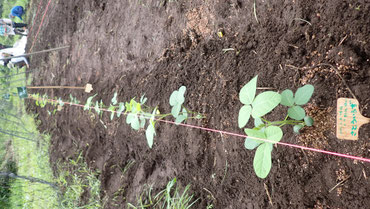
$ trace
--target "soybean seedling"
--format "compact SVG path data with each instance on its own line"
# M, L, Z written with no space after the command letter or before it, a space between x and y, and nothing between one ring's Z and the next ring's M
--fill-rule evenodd
M158 107L152 107L145 104L147 100L144 94L138 102L134 97L128 102L118 102L117 99L118 94L115 92L111 100L109 107L107 106L100 100L93 101L97 94L94 95L87 98L84 109L89 111L94 110L100 116L102 116L103 112L110 112L110 120L114 120L114 116L119 117L122 115L126 115L126 123L131 126L131 128L137 131L146 127L145 133L148 145L152 149L154 137L156 135L155 126L157 121L171 116L175 118L175 123L178 124L192 118L199 119L204 117L200 114L189 110L184 106L186 87L182 86L177 90L173 91L170 97L169 102L172 108L170 113L164 114L160 112ZM42 98L38 95L32 95L31 97L36 100L36 104L43 107L48 103L55 105L63 106L64 102L59 98L54 98L54 100L48 99L46 94ZM80 102L70 94L70 105L79 104ZM148 125L146 125L148 120Z
M284 90L280 95L278 92L268 91L261 93L256 96L257 82L258 75L256 76L244 86L242 88L239 94L239 98L242 104L244 104L239 111L238 120L238 124L239 128L244 128L251 116L254 118L254 129L245 128L244 130L248 137L245 140L244 145L246 149L251 150L257 148L254 156L253 165L256 175L261 178L266 178L271 169L271 153L273 149L272 145L280 141L283 136L282 126L287 125L292 125L294 132L299 133L299 130L306 126L313 126L313 119L306 115L305 111L301 106L307 103L310 99L315 88L311 85L306 85L298 89L294 95L290 89ZM284 120L271 122L262 117L277 107L280 104L289 107L287 114Z
M110 107L109 106L108 111L111 111L111 121L114 117L114 113L116 112L118 118L123 112L126 116L126 123L131 126L131 128L137 131L146 127L145 133L147 141L149 147L152 148L153 144L154 136L156 135L155 126L157 121L171 116L175 117L175 123L178 124L192 118L200 119L204 117L200 114L189 110L182 104L185 102L185 97L186 87L182 86L177 90L173 91L170 97L169 102L172 108L170 113L164 114L160 113L159 108L145 105L147 99L144 94L138 102L134 97L130 102L117 102L117 93L115 93L112 99ZM99 114L98 108L96 102L95 109L98 114ZM91 102L90 97L85 105L89 106L88 102ZM148 125L146 125L148 120Z

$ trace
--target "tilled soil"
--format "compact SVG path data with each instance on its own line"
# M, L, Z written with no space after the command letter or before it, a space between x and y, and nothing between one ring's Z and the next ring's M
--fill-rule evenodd
M36 30L31 31L28 48L35 39L34 51L55 47L69 45L70 49L32 57L31 62L35 86L56 85L79 86L91 83L95 90L90 94L66 90L33 90L29 92L44 94L69 100L70 94L82 101L97 93L96 99L108 105L115 91L120 101L128 101L134 97L138 98L145 93L148 98L147 105L158 106L161 112L170 112L169 98L172 92L183 85L187 87L185 105L190 109L204 114L207 118L199 120L191 119L186 123L243 134L237 125L238 112L241 106L238 95L240 88L253 77L259 75L258 87L273 87L279 91L289 88L294 90L305 84L315 85L315 92L311 101L305 108L315 120L315 127L304 128L302 135L293 135L290 127L285 128L284 142L370 158L370 128L368 124L360 128L359 141L343 141L335 137L336 98L353 96L336 72L340 73L359 101L363 115L370 117L369 101L370 83L370 26L369 21L370 3L366 1L285 1L281 2L228 0L196 1L143 0L139 1L97 0L84 1L62 0L51 3L38 38L35 40ZM195 208L204 208L212 204L217 208L365 208L370 206L370 165L366 163L277 145L272 154L273 167L267 179L258 179L253 170L254 151L245 150L243 138L162 123L158 123L154 146L150 150L147 144L144 131L136 132L126 125L124 117L110 121L108 113L101 117L77 107L65 106L63 110L52 116L53 106L41 108L29 101L29 110L38 114L41 121L40 130L52 133L51 163L67 161L82 152L90 167L101 171L102 195L109 199L107 208L125 208L128 201L134 203L145 184L154 184L156 189L162 189L170 179L176 177L183 186L191 184L192 191L199 200ZM283 118L284 109L267 117L273 120ZM36 28L40 24L43 12L33 19ZM122 169L131 161L135 162L123 176ZM36 12L39 1L34 0L30 9ZM44 11L48 2L43 0L40 11ZM346 179L348 179L331 191L333 187Z

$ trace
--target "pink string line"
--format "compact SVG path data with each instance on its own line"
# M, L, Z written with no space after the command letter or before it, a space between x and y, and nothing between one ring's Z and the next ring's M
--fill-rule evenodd
M266 142L275 143L277 144L300 149L327 154L350 159L366 162L370 163L370 159L351 155L345 154L329 151L313 148L298 145L281 142L276 142L271 140L254 137L248 136L243 134L239 134L231 132L213 129L199 126L181 123L176 123L176 122L159 119L154 118L155 121L163 122L165 123L183 126L186 127L198 129L210 132L213 132L227 135L245 138L247 137L253 139L260 140ZM32 96L28 96L29 99L38 100L40 101L45 100L49 102L58 103L58 101L57 100L47 99L42 99L33 98ZM71 105L80 107L84 107L85 105L78 104L67 102L62 102L69 105ZM102 108L98 108L102 111L107 112L112 112L117 113L117 111L114 111ZM121 113L124 115L128 115L130 114L135 115L137 114L127 113ZM147 119L151 118L144 115L141 115ZM94 107L90 107L90 109L94 109Z
M37 19L37 18L41 5L43 1L41 0L40 1L40 3L39 3L37 11L32 25L30 29L29 34L31 34L32 30Z
M31 47L30 50L31 53L32 51L32 50L36 41L37 41L37 38L39 33L45 17L48 10L48 8L51 2L51 0L49 0L49 1L46 8L42 19L37 32Z

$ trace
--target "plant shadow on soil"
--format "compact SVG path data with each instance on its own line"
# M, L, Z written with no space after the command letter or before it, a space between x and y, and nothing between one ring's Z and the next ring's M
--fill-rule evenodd
M82 86L88 83L93 84L94 91L105 104L109 104L114 92L118 92L120 101L127 101L134 97L138 98L145 93L151 106L158 105L161 112L170 112L169 95L182 85L187 87L185 106L206 115L206 119L188 121L188 123L233 132L244 133L237 126L237 117L241 104L238 98L239 89L254 76L259 74L259 87L273 87L280 91L289 88L294 90L306 83L316 86L313 97L306 109L317 122L314 127L304 129L300 136L292 135L291 127L287 127L282 141L312 147L370 158L370 126L366 125L361 128L358 141L342 141L335 137L336 98L352 96L334 70L322 64L326 63L335 66L359 100L363 115L369 117L369 84L370 26L368 22L370 4L365 1L289 1L278 3L256 1L256 17L253 8L253 1L228 0L206 1L170 1L166 0L128 1L80 1L65 0L52 3L33 51L70 44L69 50L31 57L35 86L52 85ZM175 176L182 185L192 184L192 190L200 199L196 208L205 208L209 203L218 208L313 208L317 207L362 208L370 204L370 164L301 150L279 146L272 152L273 166L267 179L258 179L253 170L254 151L247 151L243 145L245 139L166 124L158 124L154 147L150 150L146 143L144 131L134 132L122 118L110 121L108 114L100 118L77 107L66 106L54 115L47 114L53 107L40 108L29 101L29 111L37 112L42 123L39 129L52 133L51 162L75 157L82 150L89 166L101 172L102 195L116 201L106 208L124 208L127 202L134 202L144 184L155 184L156 189L161 189ZM82 101L91 95L76 91L59 90L33 91L39 93L46 93L51 97L56 96L68 101L70 93ZM122 176L122 168L134 160L135 164ZM281 112L268 115L270 119L279 119L285 116ZM30 31L28 48L34 40L35 32ZM35 17L35 26L40 25L41 17ZM347 178L345 182L329 192L336 184ZM31 9L35 11L39 1L35 1ZM47 2L43 2L40 11L44 11ZM218 37L217 32L222 32L223 37ZM122 191L119 197L115 197L118 191Z

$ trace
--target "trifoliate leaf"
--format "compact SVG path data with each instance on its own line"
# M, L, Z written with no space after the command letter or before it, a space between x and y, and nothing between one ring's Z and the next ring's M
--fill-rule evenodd
M305 116L305 111L302 107L298 106L293 106L288 109L288 116L293 119L298 120L302 120Z
M308 116L305 116L304 119L306 125L308 126L312 126L314 122L313 118Z
M248 122L252 111L252 107L249 105L245 105L240 109L238 117L238 124L239 128L243 128Z
M307 103L310 99L314 91L314 86L308 84L298 89L295 94L294 100L297 105L303 105Z
M271 169L271 148L269 144L270 143L262 143L257 149L254 157L253 164L254 169L256 174L259 178L266 178L269 173Z
M244 85L240 91L239 96L240 102L246 105L248 104L252 104L253 101L255 97L256 92L257 82L258 75L257 75L245 85Z
M252 112L252 117L254 118L261 117L268 113L272 110L280 103L281 99L281 97L279 93L271 91L267 91L258 95L254 100L252 104L253 109Z
M280 104L284 105L285 106L292 106L294 105L294 101L293 92L291 90L287 89L285 90L281 93L281 100Z

